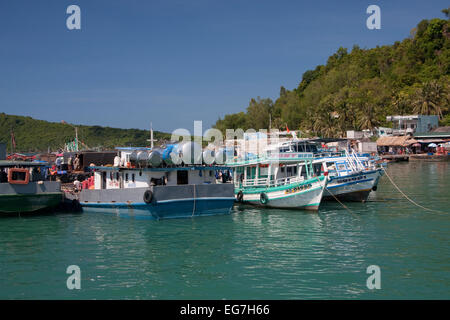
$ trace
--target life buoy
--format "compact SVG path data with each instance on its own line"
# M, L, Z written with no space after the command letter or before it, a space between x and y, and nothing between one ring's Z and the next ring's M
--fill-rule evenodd
M263 191L260 195L260 202L263 204L267 204L268 200L268 197L267 196Z
M150 204L152 202L153 196L152 192L150 190L146 190L144 194L143 199L145 203Z
M241 191L239 191L237 195L237 200L238 202L242 202L243 200L243 192Z
M29 184L30 174L28 169L20 168L10 168L8 172L8 183L13 184ZM25 173L25 179L23 180L17 180L13 179L13 173Z
M377 186L373 186L372 189L374 191L378 190L377 189Z

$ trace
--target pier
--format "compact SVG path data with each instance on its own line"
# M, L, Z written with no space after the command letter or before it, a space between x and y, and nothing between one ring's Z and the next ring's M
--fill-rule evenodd
M390 155L392 154L387 154L385 155L381 155L381 157L383 160L394 161L409 161L410 155L408 154L400 154Z

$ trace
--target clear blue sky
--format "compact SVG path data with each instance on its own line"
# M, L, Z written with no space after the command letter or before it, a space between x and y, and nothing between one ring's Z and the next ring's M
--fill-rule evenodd
M404 39L420 20L443 16L440 10L448 6L448 1L438 0L422 1L402 0L388 1L370 0L328 1L320 0L140 0L38 0L0 0L0 112L31 116L35 118L58 122L62 120L77 124L94 124L126 128L148 128L151 120L155 129L169 132L177 128L186 128L192 131L194 120L203 120L204 129L210 127L220 116L245 110L250 99L258 96L276 99L281 85L290 90L297 86L304 72L326 62L327 58L341 46L349 48L356 44L363 48L369 48ZM66 7L75 3L81 7L81 30L69 31L66 27ZM366 25L366 9L371 3L381 6L381 30L367 30Z

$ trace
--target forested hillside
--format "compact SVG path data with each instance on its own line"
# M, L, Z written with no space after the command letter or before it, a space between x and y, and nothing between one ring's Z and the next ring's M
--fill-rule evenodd
M22 116L8 115L4 113L0 113L0 142L7 142L7 151L11 152L11 131L13 131L15 139L17 152L28 152L47 151L49 147L53 151L64 147L64 144L74 140L75 134L75 129L72 125L65 123L54 123ZM119 146L145 146L150 144L146 140L150 138L149 130L129 129L124 129L96 126L89 126L77 125L79 140L91 148L110 149ZM158 139L160 143L164 139L170 139L170 134L154 131L154 139Z
M305 72L297 88L290 90L281 87L279 96L274 103L271 99L259 97L251 100L245 112L227 115L216 122L215 127L223 131L228 128L259 129L269 127L270 118L272 122L272 128L285 129L287 124L290 129L300 129L305 136L317 135L325 137L335 137L345 135L346 130L372 129L378 126L390 126L386 121L386 115L422 114L429 115L439 115L442 125L450 125L449 105L450 79L450 26L448 18L449 9L441 11L447 16L447 20L441 19L423 20L412 30L409 38L396 42L392 45L383 46L370 49L362 49L356 45L350 50L340 47L335 54L329 57L327 63Z

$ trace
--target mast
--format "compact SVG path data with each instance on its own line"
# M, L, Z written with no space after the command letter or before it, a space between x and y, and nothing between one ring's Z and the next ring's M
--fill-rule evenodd
M150 124L150 139L147 139L147 142L148 140L151 144L151 149L155 148L154 147L154 142L158 140L153 139L153 135L152 122Z

